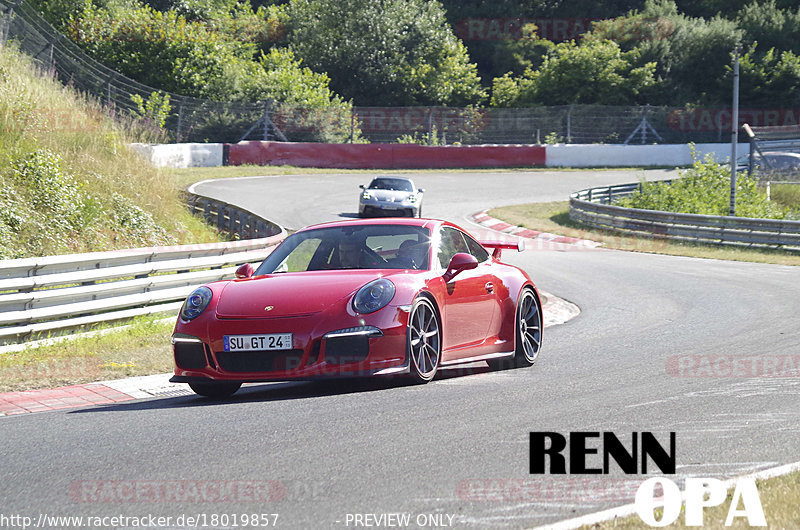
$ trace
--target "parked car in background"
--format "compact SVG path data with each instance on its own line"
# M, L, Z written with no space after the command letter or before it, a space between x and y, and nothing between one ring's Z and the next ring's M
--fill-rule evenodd
M770 151L765 151L763 155L756 153L753 159L753 170L760 174L773 175L795 175L800 176L800 154L792 152ZM738 159L737 164L737 172L743 172L750 171L750 154Z
M369 186L360 185L361 190L359 198L359 217L385 216L416 217L422 217L422 205L424 190L416 187L411 179L403 177L393 177L381 176L373 179Z

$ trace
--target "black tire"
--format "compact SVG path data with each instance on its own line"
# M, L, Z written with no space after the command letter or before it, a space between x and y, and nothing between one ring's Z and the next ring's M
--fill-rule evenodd
M417 211L417 218L422 218L422 206L420 205Z
M197 394L206 397L218 399L226 398L231 396L238 391L242 384L239 382L190 382L189 385L192 390Z
M419 297L414 303L410 313L407 334L407 356L409 357L410 377L415 383L426 383L433 379L438 370L441 358L441 329L437 313L432 303L426 297Z
M516 345L514 358L489 361L489 366L496 370L532 366L536 361L541 350L543 325L541 305L540 301L532 289L526 287L520 296L515 313L515 323Z

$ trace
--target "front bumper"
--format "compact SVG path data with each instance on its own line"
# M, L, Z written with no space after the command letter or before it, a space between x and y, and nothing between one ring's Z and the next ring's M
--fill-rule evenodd
M173 338L173 349L175 364L173 382L218 381L261 382L265 381L300 380L336 377L361 377L408 372L406 353L406 334L409 308L388 306L374 314L368 315L339 315L335 318L324 318L320 314L272 319L218 319L212 315L201 322L178 323ZM292 350L225 352L223 345L223 335L293 333Z
M381 201L373 199L365 200L361 198L359 205L359 214L363 215L368 212L378 213L379 212L388 215L396 215L399 213L411 212L412 216L416 216L419 208L418 203Z

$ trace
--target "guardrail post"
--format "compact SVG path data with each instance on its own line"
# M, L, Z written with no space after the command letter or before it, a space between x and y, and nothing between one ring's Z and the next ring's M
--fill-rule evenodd
M219 207L217 211L217 226L220 230L224 227L225 221L225 213L226 207Z
M203 215L206 222L210 222L211 220L211 205L209 201L205 201L203 207Z

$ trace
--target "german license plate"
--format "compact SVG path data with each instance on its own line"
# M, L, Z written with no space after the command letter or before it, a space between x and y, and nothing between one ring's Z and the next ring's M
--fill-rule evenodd
M292 349L292 333L280 333L278 334L246 335L226 335L223 337L224 343L224 351L245 351L256 350L260 351L269 350L285 350Z

